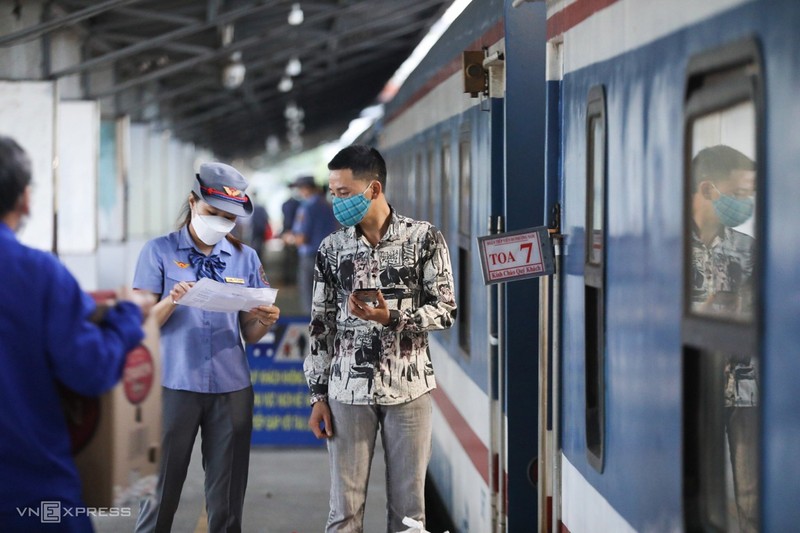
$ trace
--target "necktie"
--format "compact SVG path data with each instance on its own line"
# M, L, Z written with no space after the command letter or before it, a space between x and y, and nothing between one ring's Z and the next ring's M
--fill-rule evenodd
M196 273L198 279L205 277L221 282L223 281L222 273L227 265L220 258L218 254L214 254L209 256L206 256L193 249L189 252L189 260L191 264L195 269Z

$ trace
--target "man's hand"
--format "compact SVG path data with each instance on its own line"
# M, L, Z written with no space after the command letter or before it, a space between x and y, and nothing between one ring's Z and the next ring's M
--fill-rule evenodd
M348 301L350 313L354 316L363 320L377 322L385 326L389 325L390 321L390 313L386 302L380 290L377 293L377 302L374 306L367 302L361 300L353 293L350 294Z
M310 416L308 424L313 433L318 439L327 438L331 438L333 435L333 428L331 420L331 411L326 401L318 401L312 405L312 412Z
M143 320L146 320L149 315L152 308L157 302L157 298L154 294L144 291L136 290L126 287L122 287L117 292L117 299L120 301L128 301L133 303L140 308L142 314Z

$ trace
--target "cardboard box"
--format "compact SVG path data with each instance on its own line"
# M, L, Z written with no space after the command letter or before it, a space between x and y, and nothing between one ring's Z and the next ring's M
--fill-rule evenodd
M73 442L73 451L83 486L84 503L90 507L136 507L143 496L154 491L157 477L161 440L161 389L159 339L159 329L152 316L144 325L146 336L142 344L128 353L122 379L115 387L100 398L77 397L74 393L64 404Z

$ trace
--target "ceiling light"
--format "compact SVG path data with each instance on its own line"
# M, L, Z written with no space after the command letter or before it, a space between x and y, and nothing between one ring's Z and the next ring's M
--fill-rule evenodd
M290 59L286 66L285 73L290 76L297 76L301 73L302 69L302 65L298 57L295 56Z
M286 92L290 91L293 87L293 82L290 76L284 76L281 80L278 85L278 90L282 92Z
M294 3L288 17L288 23L291 25L299 25L303 22L304 18L304 14L301 8L299 3Z
M246 70L245 66L241 60L241 52L237 51L231 55L230 60L223 69L222 74L222 84L227 89L235 89L242 85L245 78Z

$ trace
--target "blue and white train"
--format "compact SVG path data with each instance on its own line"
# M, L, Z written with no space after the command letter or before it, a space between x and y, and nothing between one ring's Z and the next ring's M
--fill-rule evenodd
M800 274L800 150L791 130L800 120L797 90L800 85L800 3L793 0L552 0L546 2L475 0L467 7L387 105L385 118L371 131L389 166L388 198L400 212L434 222L443 232L450 247L458 292L459 316L454 329L435 336L431 348L439 389L435 392L434 443L429 478L450 519L453 532L795 531L800 525L800 408ZM713 290L718 307L697 305L697 290L714 274L697 275L698 250L715 254L695 242L701 203L715 204L723 195L754 205L754 215L734 230L748 245L745 259ZM482 277L477 236L541 226L550 227L557 271L551 276L486 286ZM751 162L747 190L732 192L692 180L701 150L722 144ZM751 386L748 405L732 403L730 392L746 365ZM749 432L733 432L734 413L747 413Z

